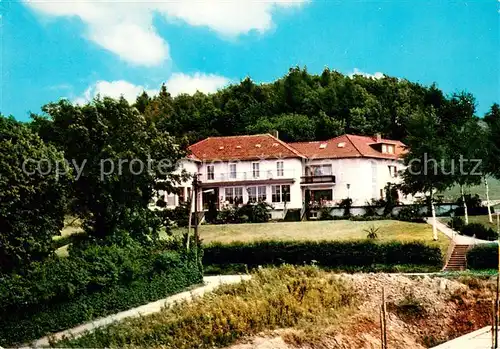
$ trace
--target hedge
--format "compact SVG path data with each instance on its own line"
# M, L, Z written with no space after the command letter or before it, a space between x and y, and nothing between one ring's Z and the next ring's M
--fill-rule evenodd
M274 241L236 242L229 244L214 243L205 247L203 261L207 265L245 264L250 268L260 265L277 265L285 263L299 265L314 263L326 267L342 267L382 265L412 265L441 266L443 261L439 247L430 246L419 242L395 242L380 243L367 240L360 240L356 241L306 241L302 242L290 241Z
M140 248L94 247L79 256L51 260L37 266L27 275L0 276L0 346L8 347L34 340L49 334L67 329L88 321L160 299L182 290L191 285L202 282L202 267L195 257L194 251L188 254L167 250L154 251Z
M468 269L498 269L498 244L481 244L476 246L467 252L467 265Z

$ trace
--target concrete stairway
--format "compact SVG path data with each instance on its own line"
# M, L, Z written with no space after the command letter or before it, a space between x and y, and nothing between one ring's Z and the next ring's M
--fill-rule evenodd
M466 257L467 251L471 245L456 244L453 249L452 253L447 261L443 271L460 271L466 269Z

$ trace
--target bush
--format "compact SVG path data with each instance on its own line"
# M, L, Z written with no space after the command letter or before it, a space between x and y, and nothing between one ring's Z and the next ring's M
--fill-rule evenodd
M447 226L456 231L461 231L465 224L464 220L460 217L454 216L447 224Z
M474 236L478 239L489 240L493 240L497 238L497 234L493 229L485 227L483 224L479 223L471 223L464 225L460 231L463 235L470 236L470 237Z
M415 222L420 223L425 222L424 218L424 214L419 212L421 210L420 209L419 205L404 205L406 206L402 207L397 216L397 219L402 221Z
M166 217L170 220L176 222L177 226L182 227L187 227L189 222L190 202L191 201L189 201L182 203L173 209L167 209L163 211Z
M344 198L346 199L342 199L339 204L339 207L344 208L344 214L343 212L344 217L349 217L351 216L351 212L350 212L352 205L353 202L351 198Z
M217 223L224 224L245 223L249 222L254 223L262 223L270 221L270 210L271 206L263 201L259 203L249 203L240 207L236 207L230 206L225 208L218 213L217 219Z
M331 213L331 207L321 207L318 213L318 219L321 220L334 220L334 216Z
M467 265L468 269L498 269L498 244L481 244L475 246L467 252Z
M297 265L309 264L313 261L322 267L348 267L371 266L376 264L391 265L417 265L442 266L442 256L439 248L418 242L397 242L379 243L367 240L359 240L357 241L274 241L236 242L229 244L214 243L204 248L204 265L246 264L250 268L262 265L279 265L285 263Z
M91 320L168 296L202 280L202 268L195 256L195 248L188 254L176 251L173 246L164 246L151 249L141 247L136 244L127 247L109 246L92 246L83 250L73 250L69 257L61 259L54 258L44 263L36 264L34 268L24 275L2 275L0 279L0 345L9 346L39 338L53 332L61 331Z
M242 220L243 216L249 217L245 220L252 223L262 223L270 221L270 212L271 206L265 202L260 202L258 203L249 203L237 209L236 215Z

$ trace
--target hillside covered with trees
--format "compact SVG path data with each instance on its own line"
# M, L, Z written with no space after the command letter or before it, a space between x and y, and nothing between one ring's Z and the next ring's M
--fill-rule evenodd
M278 130L282 139L286 141L298 141L327 139L344 133L359 134L371 134L380 133L389 138L403 140L407 137L410 120L415 113L432 110L440 120L448 124L458 117L475 114L475 100L472 94L462 92L447 96L436 85L426 86L403 79L386 76L380 79L376 79L360 75L348 76L326 68L320 75L310 74L307 69L291 68L285 76L271 83L256 84L249 78L209 95L199 92L193 95L181 94L173 98L163 85L158 96L149 96L145 93L138 97L136 103L137 109L146 116L156 121L159 128L177 137L185 137L192 143L210 136L222 136L260 133Z

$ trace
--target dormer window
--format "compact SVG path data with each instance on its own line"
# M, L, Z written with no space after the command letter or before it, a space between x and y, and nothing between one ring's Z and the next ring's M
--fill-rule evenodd
M394 154L394 145L392 144L382 144L382 153L393 154Z

